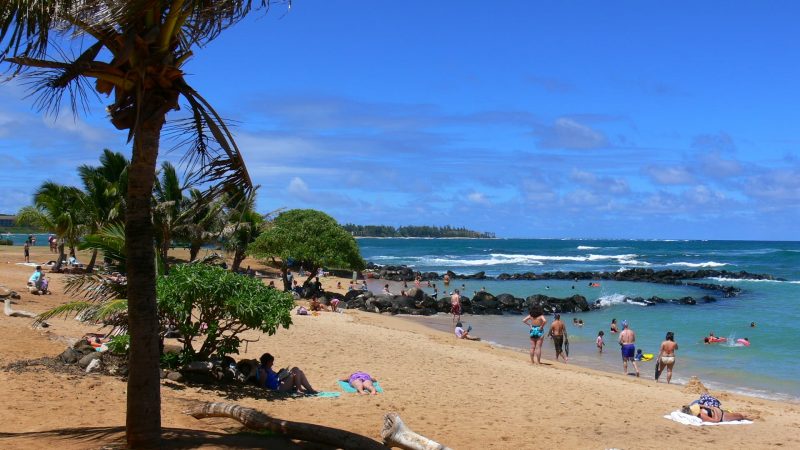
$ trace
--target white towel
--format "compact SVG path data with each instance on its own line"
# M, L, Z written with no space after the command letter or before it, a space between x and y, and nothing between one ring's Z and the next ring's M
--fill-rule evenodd
M662 416L665 418L685 425L698 426L734 425L751 424L754 422L748 420L731 421L719 422L704 422L701 418L680 412L677 409L668 415Z

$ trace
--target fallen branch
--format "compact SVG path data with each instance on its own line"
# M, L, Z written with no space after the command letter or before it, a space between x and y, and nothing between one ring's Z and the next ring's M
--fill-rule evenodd
M386 446L370 438L354 433L343 430L312 424L287 421L273 418L257 410L229 403L213 402L195 406L184 412L186 414L198 419L213 417L224 417L236 420L249 429L258 430L268 430L283 435L287 438L330 445L339 448L356 448L368 450L373 449L387 450Z
M415 432L408 428L397 413L389 413L384 416L384 426L381 432L381 435L385 444L390 447L398 447L405 450L450 450L449 448Z
M12 310L10 303L12 303L10 299L6 298L4 302L4 312L6 316L15 317L19 317L36 318L37 314L26 311L17 310L17 311Z

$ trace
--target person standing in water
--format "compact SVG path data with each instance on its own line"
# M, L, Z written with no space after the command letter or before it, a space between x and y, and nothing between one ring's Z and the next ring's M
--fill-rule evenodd
M561 356L566 364L568 359L563 349L564 342L567 337L566 325L560 320L560 314L556 313L554 316L554 321L551 326L548 334L553 340L555 348L556 362Z
M531 343L530 355L532 364L541 364L541 349L544 338L544 327L547 321L543 314L543 308L537 305L530 308L529 315L523 319L523 323L524 323L530 326L529 334Z
M678 344L674 342L674 333L670 330L666 335L665 341L662 342L657 362L660 365L662 372L666 367L667 371L667 383L669 384L671 380L673 368L675 361L675 352L678 348ZM658 382L658 378L656 378L656 382Z
M619 342L621 349L623 363L624 373L628 375L628 361L631 362L636 372L637 378L640 375L638 367L634 358L635 356L635 342L636 338L633 330L629 329L627 320L623 320L622 324L623 330L620 334L619 338Z
M453 316L453 322L459 322L461 318L461 307L460 294L457 288L451 296L451 312Z

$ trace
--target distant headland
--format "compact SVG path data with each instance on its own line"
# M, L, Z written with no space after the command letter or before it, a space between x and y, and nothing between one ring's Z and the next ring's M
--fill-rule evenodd
M443 227L435 226L405 226L397 227L386 225L357 225L348 223L342 226L355 237L401 238L461 238L484 239L492 239L496 238L495 233L474 231L463 227L453 227L448 225Z

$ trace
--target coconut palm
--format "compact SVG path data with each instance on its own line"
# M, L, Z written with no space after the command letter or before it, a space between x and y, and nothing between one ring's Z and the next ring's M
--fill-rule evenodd
M124 196L127 185L127 171L129 162L124 155L105 149L100 158L100 166L81 165L78 169L86 196L86 203L88 211L88 234L96 234L105 226L112 223L124 223ZM98 250L93 250L91 259L86 269L87 273L92 273Z
M156 240L161 258L166 264L169 249L171 244L174 231L181 219L182 209L185 204L182 187L174 166L168 162L163 162L160 171L160 176L156 178L153 194L154 199L153 220L156 231Z
M129 293L130 370L128 379L126 429L128 445L132 447L156 447L160 440L160 397L158 327L155 292L155 273L151 203L160 140L167 113L177 109L181 98L187 103L188 119L176 124L184 126L184 132L174 135L189 148L187 163L192 167L193 181L209 183L208 195L216 194L235 184L248 191L252 185L237 147L218 114L185 80L183 69L195 48L202 48L257 7L269 7L270 0L24 0L0 1L0 60L9 63L13 75L29 75L37 106L47 112L58 112L63 94L68 94L73 113L88 107L87 100L91 91L113 97L106 110L114 127L127 131L133 146L128 178L125 225L129 283L137 288Z
M247 249L248 245L256 239L260 233L261 227L264 221L264 216L258 213L254 209L254 200L252 197L242 200L245 197L243 193L227 196L226 201L228 205L227 212L227 222L221 234L221 239L224 249L233 255L231 270L235 272L239 270L240 265L246 256Z
M189 243L190 253L190 261L195 261L203 245L216 241L219 237L224 225L223 203L219 201L209 202L204 199L201 191L197 189L191 189L178 224L175 228L175 236Z
M59 271L65 257L63 241L69 246L71 255L75 255L75 249L87 229L85 220L87 216L86 196L80 189L48 181L43 183L34 195L34 206L23 207L17 214L17 222L22 225L28 225L43 229L55 234L63 240L59 247L59 256L53 271Z

